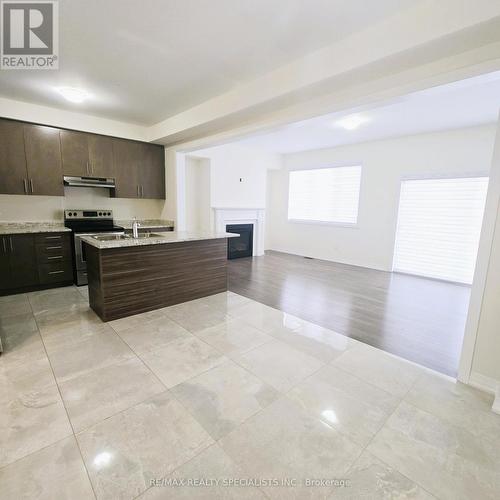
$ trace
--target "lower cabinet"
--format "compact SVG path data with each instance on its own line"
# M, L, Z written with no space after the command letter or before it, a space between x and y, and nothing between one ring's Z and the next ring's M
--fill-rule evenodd
M6 245L9 252L11 283L11 287L16 288L30 287L38 284L38 272L36 262L35 247L33 235L29 234L16 235L8 236L8 245Z
M0 291L8 289L11 285L11 281L10 260L8 250L8 241L7 237L3 236L0 239Z
M0 291L4 294L14 291L19 291L54 286L71 283L73 279L73 272L70 235L66 233L43 233L41 234L20 234L0 236Z
M72 281L73 277L72 255L71 248L71 236L67 233L43 233L35 235L37 266L40 285L49 285L49 284Z

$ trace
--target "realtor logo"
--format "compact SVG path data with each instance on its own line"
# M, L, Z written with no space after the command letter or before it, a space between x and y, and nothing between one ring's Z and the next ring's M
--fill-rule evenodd
M0 1L1 9L1 60L0 69L58 69L58 5L56 1L34 0L27 1L19 0L15 1L7 0Z

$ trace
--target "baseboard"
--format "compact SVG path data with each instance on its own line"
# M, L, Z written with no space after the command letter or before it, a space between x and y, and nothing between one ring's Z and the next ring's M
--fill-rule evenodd
M492 411L498 414L500 414L500 391L497 391L494 402L492 406Z
M498 390L499 382L492 378L483 375L476 372L472 372L469 378L468 385L488 393L491 394L496 395Z
M500 382L490 377L485 376L476 372L472 372L469 379L468 385L493 395L496 396L492 406L492 411L496 413L500 414Z
M73 285L73 280L68 281L57 283L53 283L42 285L35 285L27 287L15 288L0 290L0 296L13 295L22 293L26 293L36 291L40 291L57 288L70 286Z
M338 264L364 269L380 271L389 273L393 270L380 267L363 265L356 263L349 262L338 259L334 260L330 258L322 257L318 257L308 254L299 254L291 252L287 250L275 248L268 248L264 251L269 252L267 251L289 255L301 258L308 258L320 261L329 262L329 263Z

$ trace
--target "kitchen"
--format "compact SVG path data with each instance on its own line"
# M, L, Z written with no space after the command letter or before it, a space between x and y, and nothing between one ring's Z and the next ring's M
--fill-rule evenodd
M146 255L146 246L174 243L177 251L189 246L186 242L201 241L197 244L206 247L202 242L208 239L220 240L218 284L212 285L210 275L198 274L196 279L211 285L203 287L193 287L180 293L175 289L170 291L168 298L154 304L147 301L146 294L141 293L141 307L130 307L120 316L142 312L226 290L225 257L226 234L176 233L172 220L156 219L115 220L111 209L92 206L77 206L56 213L56 217L64 216L62 221L44 221L6 222L0 224L0 266L1 272L0 295L9 295L72 285L87 286L88 260L86 254L94 246L107 253L106 248L135 246L142 256ZM110 197L138 200L165 200L165 156L163 146L5 119L0 119L0 194L20 195L29 203L29 196L66 196L66 189L81 190L100 190ZM154 275L158 283L161 258L148 268L143 257L135 261L138 275ZM94 292L103 298L103 290L97 290L95 282L90 284L90 305L100 312ZM151 289L151 298L160 296L158 284ZM112 317L100 313L103 319Z

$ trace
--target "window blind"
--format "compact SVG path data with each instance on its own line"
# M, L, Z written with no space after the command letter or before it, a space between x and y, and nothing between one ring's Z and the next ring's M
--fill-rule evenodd
M289 183L288 219L293 220L317 222L328 222L350 224L357 224L361 171L361 166L350 166L294 171L290 171Z
M401 192L393 267L395 271L468 284L472 283L479 241L488 184L488 177L469 178L409 180L401 182Z

